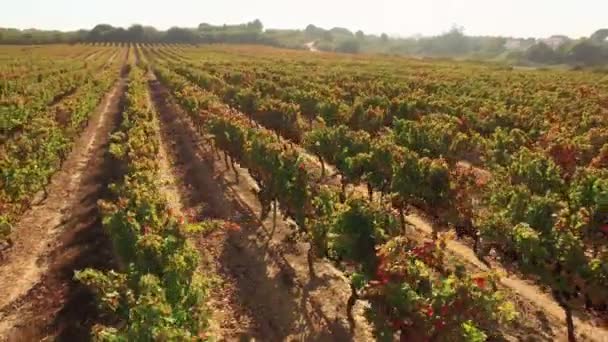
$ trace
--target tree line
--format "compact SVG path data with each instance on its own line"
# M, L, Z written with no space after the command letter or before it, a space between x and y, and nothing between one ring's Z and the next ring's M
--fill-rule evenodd
M255 20L247 23L234 25L212 25L202 22L197 28L187 28L173 27L164 31L153 27L136 24L126 28L103 24L96 25L93 29L67 32L57 31L4 29L0 28L0 44L96 43L107 42L115 42L208 44L215 43L244 44L260 44L287 48L304 49L307 43L313 42L315 48L322 51L350 53L374 53L433 57L506 60L512 62L548 65L553 64L567 64L585 66L602 65L608 63L608 29L597 30L587 38L574 40L564 36L553 36L560 44L551 46L544 41L532 38L524 39L516 39L503 37L473 36L465 35L462 27L455 27L443 34L435 36L402 38L390 37L386 34L377 35L340 28L324 29L310 24L303 30L265 29L260 20ZM514 49L508 45L514 41L518 44Z

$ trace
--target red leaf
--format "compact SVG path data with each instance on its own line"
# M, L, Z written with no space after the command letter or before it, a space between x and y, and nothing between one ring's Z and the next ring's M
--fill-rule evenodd
M386 284L389 282L389 278L387 273L381 268L378 268L376 272L376 277L382 284Z
M240 231L241 227L237 224L233 222L225 222L223 226L223 229L237 232L235 231Z
M434 323L434 326L436 330L440 330L444 328L446 324L443 320L439 320Z
M482 277L476 277L472 279L476 286L482 289L484 289L486 285L486 279Z
M432 317L434 315L434 311L432 306L429 305L426 309L426 313L428 317Z

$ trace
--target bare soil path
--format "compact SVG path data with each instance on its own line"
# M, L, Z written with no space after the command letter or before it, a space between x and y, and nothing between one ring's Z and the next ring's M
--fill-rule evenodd
M306 42L305 47L311 52L319 52L319 51L316 47L316 42L314 41L312 41L307 43Z
M89 292L72 279L75 270L91 267L106 269L113 265L111 247L102 229L96 201L104 195L112 175L110 162L106 153L110 134L118 122L122 106L121 101L125 88L125 80L123 76L105 97L92 115L88 126L74 144L74 148L60 170L54 175L48 188L49 196L41 203L31 208L18 223L13 235L14 246L5 253L0 269L0 340L13 341L32 341L50 339L73 341L87 339L92 322L97 310Z
M354 328L348 325L346 315L346 302L350 293L347 281L342 274L326 262L320 260L315 263L317 278L310 280L306 259L307 246L290 241L290 223L279 218L272 236L273 225L271 217L261 223L258 217L261 208L253 190L257 186L244 169L238 169L240 182L236 183L232 169L227 171L223 161L215 160L210 150L201 144L194 129L175 105L165 102L170 98L164 88L157 81L151 81L152 99L160 115L163 141L173 162L172 167L174 178L180 180L178 185L185 210L200 219L218 218L236 223L239 228L218 230L207 235L197 237L196 244L202 255L207 257L208 268L222 279L222 283L212 292L211 306L214 312L220 340L233 340L254 338L263 341L371 341L369 327L361 316L362 306L355 307L357 323Z
M87 54L84 58L85 62L86 61L93 59L100 51L101 50L96 50L92 52Z

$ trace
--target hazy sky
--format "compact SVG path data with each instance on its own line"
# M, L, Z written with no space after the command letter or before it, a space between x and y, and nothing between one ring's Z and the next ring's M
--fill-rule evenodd
M447 31L454 24L464 27L467 34L478 35L499 35L525 37L545 37L554 34L564 34L573 37L588 36L598 28L608 27L608 0L287 0L165 0L161 1L127 0L4 0L0 14L0 27L33 28L70 30L91 27L99 23L107 23L118 26L128 26L134 23L157 26L160 30L173 26L196 26L202 22L216 24L244 22L259 18L266 28L303 28L310 23L326 28L338 26L356 30L360 29L367 33L386 33L405 36L416 34L433 35Z

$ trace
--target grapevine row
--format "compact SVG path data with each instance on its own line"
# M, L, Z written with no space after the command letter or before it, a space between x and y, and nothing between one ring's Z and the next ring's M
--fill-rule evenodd
M117 79L120 60L117 59L114 63L80 86L74 93L67 96L58 103L42 112L32 116L28 124L22 127L21 131L0 145L0 241L4 241L10 232L15 221L30 205L33 197L37 192L42 191L46 194L46 187L52 175L59 169L71 150L75 139L87 124L89 116L100 102Z
M188 239L188 234L196 225L186 223L184 217L171 210L159 182L159 170L158 155L160 142L158 138L159 123L148 99L147 80L144 70L134 66L131 71L122 123L118 131L111 136L110 152L125 173L119 182L110 186L112 199L100 203L104 227L110 237L116 254L122 266L120 271L103 272L91 269L76 272L76 278L94 290L103 309L115 316L121 323L116 326L97 326L94 330L95 337L102 340L155 341L162 340L166 341L203 339L208 323L208 314L205 304L208 284L198 268L200 256Z
M504 158L494 169L491 181L479 177L473 169L465 170L454 162L463 152L471 150L470 137L461 136L457 124L435 126L437 116L428 115L416 120L396 120L388 134L375 138L367 132L353 131L357 108L348 122L340 118L339 105L329 112L306 97L298 98L297 92L290 97L295 103L270 100L259 104L257 91L268 92L269 83L257 90L229 86L230 74L221 79L178 63L171 66L177 71L202 87L219 94L224 102L242 110L263 124L293 141L302 141L309 151L336 166L343 182L354 184L364 181L368 186L384 195L392 195L394 205L401 210L408 204L426 205L456 227L459 234L480 235L482 242L479 254L486 255L492 248L501 254L504 263L516 263L520 271L551 287L555 299L565 308L569 329L572 324L571 308L606 308L608 279L608 252L606 248L608 230L604 224L608 191L607 174L595 166L579 167L569 172L553 158L534 148L505 146L513 152L495 152L495 158ZM312 129L307 133L299 117L309 115L315 116L319 110L326 126ZM441 159L422 158L418 153L428 156L453 155L452 167ZM368 120L360 128L373 126Z
M89 65L85 62L73 61L70 66L57 70L54 74L47 76L38 75L35 80L27 81L19 80L14 83L18 84L11 89L11 84L7 84L2 100L0 126L0 142L8 140L26 126L32 116L40 115L47 107L60 101L74 92L80 86L95 77L95 73L100 72L106 63L108 56L102 56ZM17 87L25 87L20 89Z
M426 338L437 339L462 338L472 340L483 340L501 323L511 320L515 315L511 306L497 289L494 276L466 274L463 267L448 260L444 252L445 241L421 243L405 239L394 215L385 206L356 197L350 198L342 203L336 190L320 183L309 170L313 169L296 150L285 145L271 133L249 124L246 119L231 115L215 96L190 85L186 81L163 67L154 67L159 79L171 89L177 101L183 106L201 133L209 134L214 146L225 152L231 159L228 163L238 162L249 171L260 187L258 197L263 207L262 217L268 215L273 201L284 214L295 219L300 234L304 235L311 245L309 258L315 256L325 257L351 273L352 296L348 303L351 308L356 298L365 298L373 304L368 313L378 339L390 339L396 334L402 338Z

